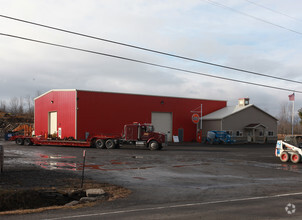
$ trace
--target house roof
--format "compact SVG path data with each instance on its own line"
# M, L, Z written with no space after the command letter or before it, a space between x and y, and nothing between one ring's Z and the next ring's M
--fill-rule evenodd
M263 127L266 128L266 126L263 126L265 125L258 123L254 123L256 124L250 124L244 127L247 129L255 129L259 127Z
M233 106L228 106L226 107L209 114L203 117L203 120L214 120L223 119L227 117L245 109L253 105L250 105L252 104L245 106L237 106L239 105Z
M252 104L248 104L250 105L242 106L237 105L235 106L228 106L219 110L209 114L203 117L202 120L221 120L230 116L246 109L249 108L253 107L259 110L268 115L276 120L279 120L274 117L256 106Z

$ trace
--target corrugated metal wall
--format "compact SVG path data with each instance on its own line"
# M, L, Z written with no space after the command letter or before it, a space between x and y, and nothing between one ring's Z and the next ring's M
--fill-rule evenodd
M36 135L42 135L49 132L49 112L57 112L57 127L62 129L62 138L71 136L80 139L84 139L88 131L90 135L103 133L112 134L120 134L124 124L136 122L145 123L151 123L152 112L163 112L172 113L173 117L172 122L173 127L172 131L172 135L178 135L179 129L183 130L183 141L194 141L196 137L196 125L191 121L192 114L191 110L200 110L200 105L203 104L203 115L205 115L222 108L226 106L226 101L220 101L192 99L139 95L112 93L69 90L65 90L59 91L53 90L35 99L35 129Z
M205 115L222 108L226 106L226 101L218 101L180 98L138 95L84 91L77 91L78 107L77 115L78 115L77 125L78 137L80 139L85 139L85 134L87 131L91 135L99 133L120 134L124 124L136 122L145 123L143 122L151 123L151 118L152 112L173 112L173 135L178 135L178 129L183 129L184 133L184 141L193 141L196 137L196 126L191 119L192 115L191 111L196 109L200 110L200 105L203 104L203 115Z
M76 136L75 131L76 130L75 125L76 125L75 120L76 114L75 116L76 102L76 90L71 90L67 91L51 91L35 99L35 135L43 135L49 132L49 112L57 112L57 128L62 128L62 138L71 136L74 137Z

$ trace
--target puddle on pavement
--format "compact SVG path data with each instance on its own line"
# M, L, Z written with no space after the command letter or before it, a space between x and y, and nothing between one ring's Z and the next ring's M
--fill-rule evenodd
M43 154L38 152L35 156L42 159L46 159L42 161L36 161L35 164L45 169L51 169L49 170L59 169L77 171L83 170L83 164L74 162L47 161L47 159L56 160L61 159L74 159L78 157L74 156L50 155ZM231 165L235 165L237 166L241 164L251 166L266 168L272 168L282 170L295 172L302 173L302 168L295 164L280 164L264 163L253 161L244 161L236 159L222 159L221 162L225 164ZM124 165L135 165L135 162L129 162L117 160L111 160L106 164L86 164L84 169L88 169L104 171L117 171L136 170L140 170L149 169L157 166L133 167L124 167ZM170 165L170 167L175 168L192 167L197 166L210 165L209 161L205 161L207 162L187 164L183 163L174 165Z
M39 153L36 155L42 158L49 159L69 159L78 158L75 156L64 156L58 155L52 156Z
M301 165L290 163L281 163L283 164L275 163L267 163L256 161L249 161L234 159L221 159L220 162L226 165L237 166L241 165L246 166L252 166L262 168L270 168L280 170L289 171L293 172L302 173L302 169Z
M277 164L265 163L261 163L258 162L251 164L256 167L268 168L272 168L280 170L289 171L293 172L302 173L302 171L301 167L296 164L285 164L287 163L281 164ZM249 165L251 165L250 163Z
M204 164L200 163L197 163L199 164L188 164L178 165L174 165L171 167L178 168L185 167L196 166L200 166Z
M123 162L116 160L112 160L109 162L113 165L127 165L136 164L133 162Z
M281 164L277 169L285 170L286 171L290 171L302 173L302 170L300 169L299 169L298 165L294 164L295 165L285 164Z
M37 161L34 163L38 166L39 166L44 169L48 169L53 170L57 169L66 170L78 171L83 170L83 163L61 162L45 161ZM135 170L142 170L147 169L154 168L154 166L136 167L118 168L105 168L106 165L89 164L85 164L85 169L99 170L102 171L116 171Z
M116 171L137 170L144 170L154 168L157 166L140 166L128 167L124 167L124 165L138 165L137 163L133 162L125 162L117 160L110 160L108 164L85 164L85 169L88 169L104 171ZM69 162L50 161L46 160L41 161L39 160L34 163L42 168L52 170L57 169L70 170L75 171L79 171L83 169L83 163ZM59 155L53 156L42 154L38 154L39 157L45 159L56 159L77 158L74 156L61 156ZM199 163L195 164L186 164L174 165L170 165L170 167L176 168L189 167L196 166L209 165L209 163Z
M35 165L39 166L44 169L53 170L59 169L60 170L74 170L72 171L82 170L82 167L80 170L80 168L76 163L72 163L56 162L39 161L36 161Z
M133 177L134 179L145 180L146 180L146 178L140 177Z
M156 167L154 166L151 166L147 167L138 167L122 168L100 168L97 170L106 171L118 171L133 170L137 170L148 169ZM86 169L86 166L85 167Z

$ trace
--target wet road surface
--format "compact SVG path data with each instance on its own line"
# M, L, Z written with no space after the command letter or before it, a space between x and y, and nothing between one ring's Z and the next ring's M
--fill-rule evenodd
M240 219L297 218L302 216L302 164L282 163L274 155L274 145L204 145L190 144L175 146L170 146L160 151L150 151L145 149L128 146L124 148L111 150L102 150L90 148L36 146L20 146L7 142L3 142L5 149L5 166L14 166L19 163L28 166L37 166L43 169L60 169L81 174L83 167L83 150L86 150L85 175L101 182L106 182L123 186L133 191L129 198L103 204L95 207L78 210L61 210L25 216L12 216L6 218L35 219L61 219L65 216L66 218L85 219L132 219L136 218L153 219L181 219L185 218L196 219L230 219ZM294 203L295 211L289 215L285 209L286 205ZM289 205L288 210L293 208Z

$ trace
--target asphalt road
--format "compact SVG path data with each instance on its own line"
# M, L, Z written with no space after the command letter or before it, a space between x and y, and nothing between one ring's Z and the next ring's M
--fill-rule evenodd
M189 144L167 147L160 151L151 151L141 148L126 146L120 149L108 150L101 150L90 148L31 146L20 146L7 142L3 142L6 157L5 166L12 166L19 164L38 166L44 169L60 169L81 174L83 165L83 150L86 150L86 156L85 175L99 181L111 183L123 186L134 191L128 198L102 204L94 207L72 210L54 210L36 214L7 216L4 219L186 219L298 219L302 217L302 164L281 163L279 159L274 156L274 145L205 145Z

